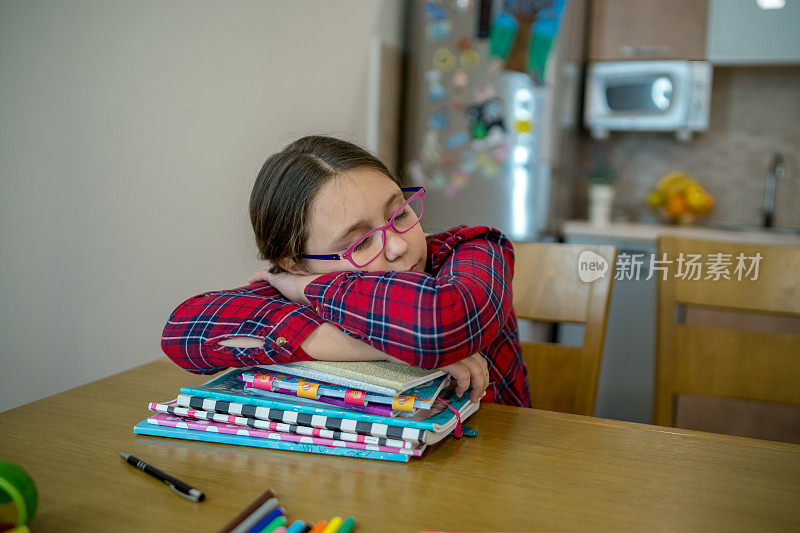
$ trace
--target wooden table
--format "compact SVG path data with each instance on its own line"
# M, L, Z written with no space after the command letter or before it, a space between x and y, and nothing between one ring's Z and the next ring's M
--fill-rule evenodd
M165 360L159 360L0 414L0 459L21 464L36 480L40 496L39 512L31 524L33 531L216 531L266 488L274 488L290 519L326 520L335 515L354 515L358 521L357 532L478 531L800 531L800 446L487 404L468 423L481 433L477 438L449 439L427 451L426 456L406 464L270 450L133 435L131 426L148 416L147 402L173 399L181 385L199 384L206 378L187 374ZM207 501L196 504L180 498L159 482L124 463L117 454L122 451L131 453L206 491Z

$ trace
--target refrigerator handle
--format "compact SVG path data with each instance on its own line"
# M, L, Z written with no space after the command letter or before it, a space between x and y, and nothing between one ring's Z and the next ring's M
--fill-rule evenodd
M478 23L477 32L477 39L484 39L489 38L492 20L492 0L479 0L479 14L477 18Z

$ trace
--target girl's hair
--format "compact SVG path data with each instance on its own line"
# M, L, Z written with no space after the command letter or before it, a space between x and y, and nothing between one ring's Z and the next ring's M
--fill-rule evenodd
M306 136L293 142L267 159L257 177L251 193L249 211L260 259L272 262L272 273L285 272L278 264L279 260L288 259L298 264L305 263L301 257L308 237L308 212L312 201L321 185L330 178L360 167L372 168L396 182L398 181L382 162L366 150L350 142L326 136Z

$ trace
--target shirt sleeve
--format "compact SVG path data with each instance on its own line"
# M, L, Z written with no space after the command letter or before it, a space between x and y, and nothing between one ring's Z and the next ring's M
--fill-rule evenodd
M455 236L455 242L444 243L449 252L435 275L416 272L340 272L321 276L307 286L305 292L313 308L322 319L363 336L375 348L415 366L433 368L451 364L484 349L496 338L512 312L513 249L509 240L498 231L489 229L471 237Z
M162 350L170 359L181 367L194 373L205 374L215 373L228 367L239 367L260 364L278 364L312 359L299 345L324 321L306 305L295 304L289 301L270 285L264 282L229 290L208 292L193 297L180 304L171 315L163 331L161 342ZM250 337L263 341L263 348L239 348L220 345L220 341L236 337Z

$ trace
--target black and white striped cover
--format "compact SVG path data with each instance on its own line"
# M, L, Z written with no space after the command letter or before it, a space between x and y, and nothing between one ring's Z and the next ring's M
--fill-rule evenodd
M184 394L180 394L177 399L177 404L182 407L186 407L198 410L213 411L226 414L285 423L292 425L320 428L349 433L374 436L389 439L398 439L414 444L424 443L427 430L354 420L268 408L266 407Z
M185 417L231 424L258 429L267 429L280 432L309 436L318 436L324 438L353 442L362 442L366 444L399 448L411 449L416 445L411 442L398 439L390 439L368 435L361 435L339 431L292 424L270 420L263 420L252 417L241 416L179 406L175 400L165 403L150 403L149 407L151 411ZM268 424L278 424L275 428L270 428Z

